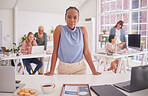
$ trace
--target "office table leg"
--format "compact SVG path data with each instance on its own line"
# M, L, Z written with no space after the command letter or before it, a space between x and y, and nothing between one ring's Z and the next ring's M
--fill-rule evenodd
M122 62L124 73L127 73L125 63L124 58Z
M119 73L120 72L123 60L123 58L121 58L120 57L119 62L117 69L117 73Z
M103 58L104 70L105 72L107 69L107 67L106 58Z
M6 60L8 61L7 66L10 66L10 60Z
M17 60L13 60L15 67L16 72L17 70Z
M51 57L49 57L47 66L46 71L47 72L48 72L49 66L50 60L51 62Z
M21 67L22 65L22 70L24 73L25 76L25 71L23 65L24 67L22 59L20 59Z
M102 57L98 58L101 60L97 60L100 62L98 62L97 71L98 71L102 61Z
M147 53L146 51L145 58L145 65L147 65Z
M127 64L128 69L126 70L130 71L129 61L128 56L126 56Z
M143 65L144 57L145 59L145 54L142 54L141 66Z

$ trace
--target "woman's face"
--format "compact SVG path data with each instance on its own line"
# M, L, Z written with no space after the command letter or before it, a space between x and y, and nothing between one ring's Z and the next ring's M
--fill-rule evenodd
M121 28L122 26L119 24L117 24L117 28Z
M77 10L73 9L69 9L67 12L66 16L65 17L65 18L67 25L70 29L74 29L79 20L79 14Z
M31 34L28 36L28 40L31 42L34 40L34 36L35 35Z

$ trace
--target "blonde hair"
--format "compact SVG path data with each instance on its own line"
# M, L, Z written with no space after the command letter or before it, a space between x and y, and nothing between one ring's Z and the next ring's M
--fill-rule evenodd
M32 32L29 32L27 36L26 42L29 47L29 41L28 37L31 35L35 36L34 35ZM31 43L33 47L33 44L34 40L31 42Z

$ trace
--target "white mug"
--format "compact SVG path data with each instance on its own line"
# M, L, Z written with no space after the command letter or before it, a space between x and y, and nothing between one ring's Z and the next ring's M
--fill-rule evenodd
M55 84L51 84L47 83L48 84L43 84L41 85L41 89L44 94L48 94L52 92L52 91L55 87Z

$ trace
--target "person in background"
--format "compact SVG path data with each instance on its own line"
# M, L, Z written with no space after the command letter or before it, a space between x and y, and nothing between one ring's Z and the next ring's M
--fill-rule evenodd
M52 55L51 65L50 72L45 73L45 75L53 75L54 73L55 68L57 59L57 57L59 58L58 73L59 74L85 74L86 72L86 66L83 60L83 54L85 57L86 61L87 61L92 72L92 74L97 75L102 74L98 72L97 72L94 66L91 56L91 54L88 47L88 37L87 32L85 27L76 27L77 22L78 24L79 18L79 10L75 7L70 7L66 10L65 19L66 22L68 24L64 26L62 25L58 25L55 30L53 36L54 40L54 47Z
M111 27L110 35L115 35L116 37L116 43L118 44L120 44L125 45L120 49L122 49L126 48L127 50L126 41L125 34L125 30L121 27L123 27L123 23L125 23L121 20L119 21L118 21L116 25L112 28Z
M115 46L116 48L115 44L116 40L116 36L114 35L110 35L109 38L109 42L107 42L106 47L106 52L110 52L115 53L116 49ZM110 71L111 70L116 73L119 60L117 59L110 59L106 58L106 61L111 62L111 67L107 70ZM121 46L122 48L124 44L122 43L123 44L118 44L117 47L117 51L121 50Z
M43 26L39 26L38 28L38 32L37 32L34 34L36 42L37 42L38 46L44 46L44 50L48 49L47 48L47 35L44 31L44 27ZM40 67L39 74L42 75L44 71L44 58L43 57L41 58L37 58L42 61L43 65L41 69Z
M33 75L39 70L42 66L43 65L41 61L40 61L36 58L31 58L27 59L23 59L23 62L26 67L27 70L30 75L32 74ZM29 32L27 36L27 39L23 41L21 48L21 53L24 54L31 54L32 48L32 46L38 46L35 40L34 39L34 34L31 32ZM35 63L37 65L34 71L32 72L34 73L31 73L31 68L30 63Z

